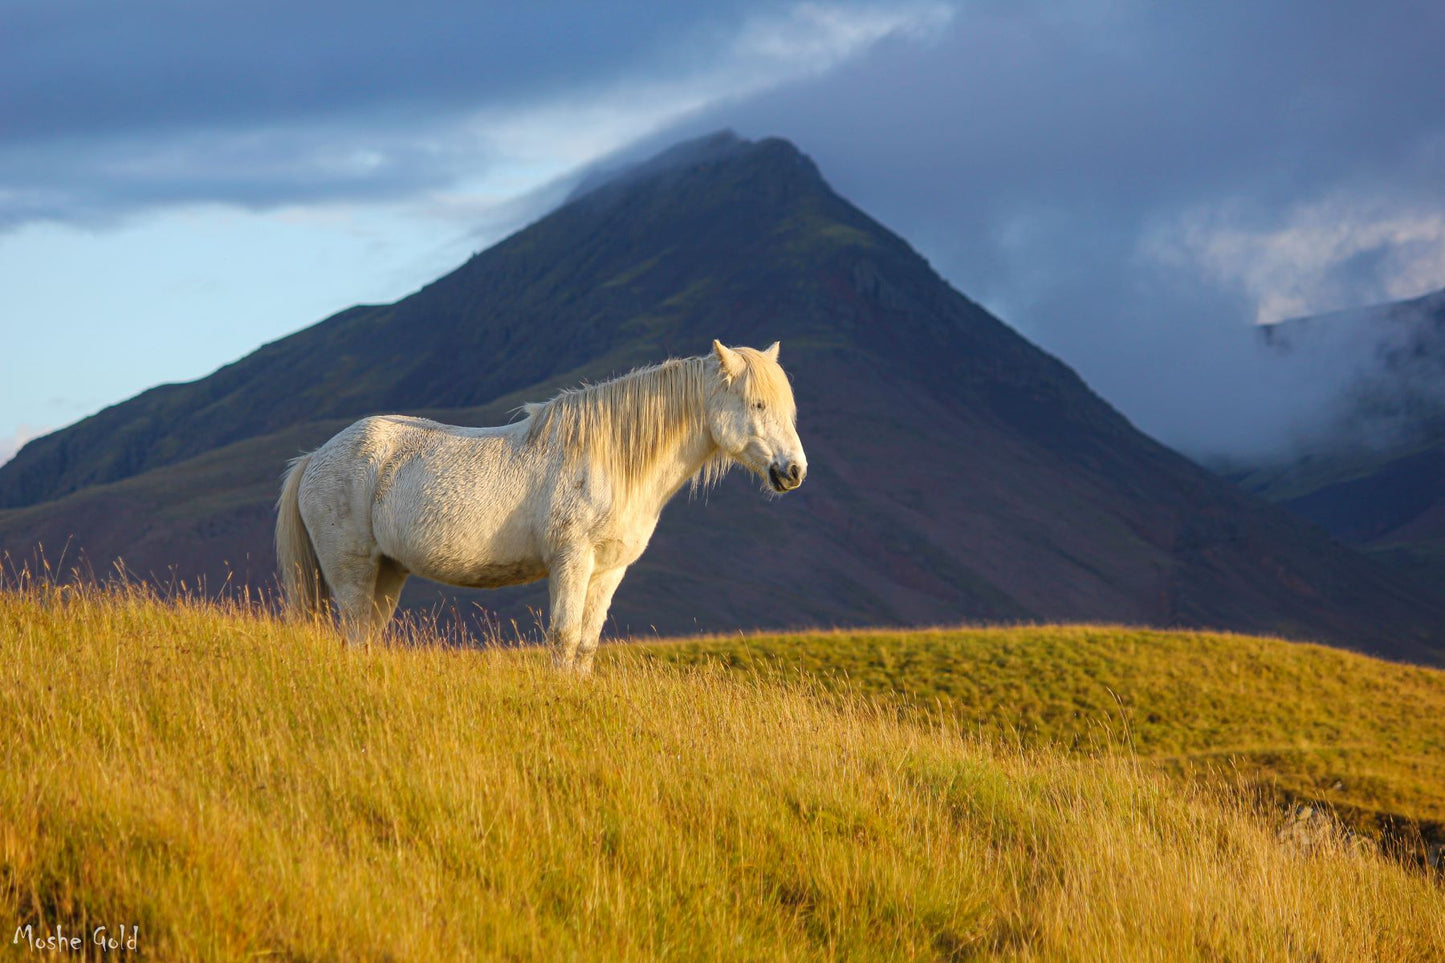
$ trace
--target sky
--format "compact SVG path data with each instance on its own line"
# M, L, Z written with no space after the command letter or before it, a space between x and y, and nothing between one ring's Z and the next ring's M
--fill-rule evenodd
M406 295L554 206L590 165L729 126L745 137L785 136L814 158L834 188L910 241L954 285L1068 364L1143 429L1193 454L1249 454L1282 445L1326 400L1337 371L1286 372L1260 350L1255 324L1417 295L1445 286L1445 6L1436 2L1169 4L1138 2L714 2L710 4L370 2L0 0L0 461L22 443L159 383L189 380L354 303L387 302Z

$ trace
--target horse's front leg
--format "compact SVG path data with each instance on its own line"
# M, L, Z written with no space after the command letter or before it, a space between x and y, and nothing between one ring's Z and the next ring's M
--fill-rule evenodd
M591 673L594 657L613 596L626 571L625 565L594 573L588 587L576 667L579 674L586 675Z
M575 668L578 648L581 640L588 588L594 568L593 553L589 547L564 553L552 563L549 577L550 609L548 634L553 653L554 664L558 669L569 670Z

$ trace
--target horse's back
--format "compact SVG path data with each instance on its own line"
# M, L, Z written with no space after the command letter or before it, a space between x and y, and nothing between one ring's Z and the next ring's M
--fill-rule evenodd
M536 535L545 470L526 443L524 423L485 428L455 426L413 416L385 415L362 419L334 439L353 461L357 483L369 488L368 511L371 534L379 551L416 573L445 582L488 587L543 577Z
M302 483L301 503L333 505L350 516L373 515L372 508L383 508L396 494L416 508L429 496L450 496L488 483L488 479L516 474L507 467L519 458L524 436L515 424L484 429L456 426L408 415L373 415L357 420L312 452Z
M363 417L343 432L354 431L367 448L394 454L404 455L410 452L432 449L454 442L492 438L509 439L520 437L518 428L526 426L520 422L497 426L472 427L448 424L417 416L394 414Z

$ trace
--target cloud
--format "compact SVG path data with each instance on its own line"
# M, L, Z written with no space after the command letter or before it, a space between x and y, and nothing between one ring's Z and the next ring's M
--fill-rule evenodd
M1267 226L1241 225L1210 211L1189 212L1168 230L1155 232L1143 242L1146 253L1179 267L1191 266L1222 283L1242 290L1256 303L1254 323L1271 324L1294 317L1329 311L1343 305L1400 300L1416 297L1445 285L1445 209L1433 211L1411 207L1389 210L1348 197L1340 196L1295 206Z
M12 0L4 9L8 56L0 66L0 82L11 93L0 116L0 137L15 142L141 134L162 139L177 131L263 129L338 117L422 116L474 104L480 99L506 100L572 89L635 64L696 21L695 15L636 2L585 4L458 4L442 0L418 0L403 7L377 0L313 0L302 5L269 0L238 4L201 0L181 5L163 0L133 0L121 6L103 0ZM736 15L737 5L721 2L714 8L724 21Z
M888 36L919 38L946 25L952 9L936 2L894 6L840 3L712 7L704 18L637 4L541 6L527 14L495 5L422 3L398 10L382 4L233 5L81 4L89 15L76 17L76 5L23 4L8 13L18 34L30 37L21 57L0 63L0 82L10 94L0 116L0 229L44 219L103 225L137 211L202 201L257 208L328 202L417 202L420 209L467 208L466 196L520 194L700 110L828 70Z
M954 8L939 2L870 7L853 7L814 2L797 4L776 16L759 16L746 21L731 44L733 62L753 76L753 84L760 87L806 73L821 74L886 37L897 36L924 41L953 20Z

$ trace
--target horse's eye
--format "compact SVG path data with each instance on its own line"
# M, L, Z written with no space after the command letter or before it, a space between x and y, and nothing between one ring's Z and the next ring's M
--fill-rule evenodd
M757 411L761 411L765 409L765 403L761 401L754 402L752 407Z

